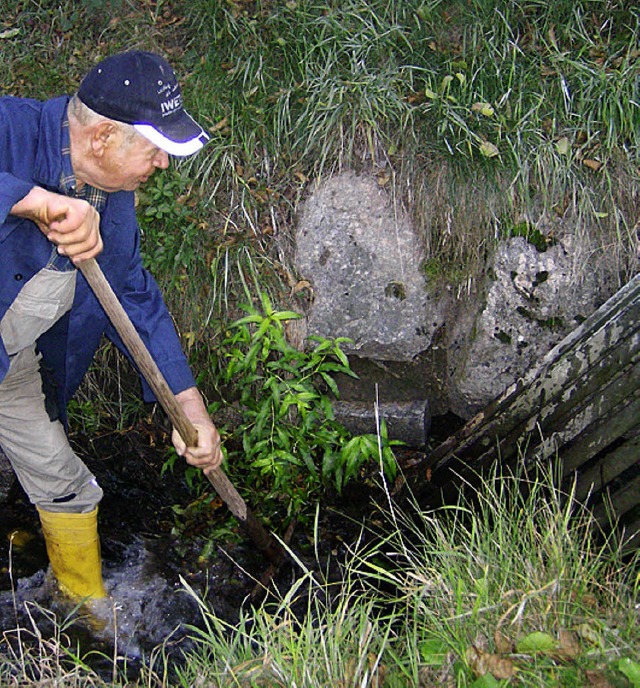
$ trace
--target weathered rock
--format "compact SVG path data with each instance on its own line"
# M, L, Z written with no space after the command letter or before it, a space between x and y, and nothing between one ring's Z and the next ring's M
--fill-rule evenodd
M389 439L399 440L412 447L418 447L426 444L429 432L430 422L429 404L427 400L415 401L381 403L377 405L373 403L342 401L334 402L333 407L336 419L354 435L365 434L376 434L378 430L378 421L384 420L387 427Z
M308 316L308 333L328 337L347 337L353 339L353 345L343 347L345 351L380 360L409 361L430 346L433 335L443 323L442 301L434 294L429 293L420 270L421 254L419 242L403 212L391 203L387 192L379 188L374 180L345 173L326 182L307 200L298 227L296 265L301 276L312 284L314 297Z
M388 192L371 179L346 173L325 182L308 198L298 225L296 263L299 276L312 284L314 299L309 309L304 336L349 337L355 344L343 348L365 373L359 381L342 380L339 384L343 400L370 402L375 397L386 403L428 398L434 416L452 412L462 418L469 418L537 364L540 358L607 300L619 288L616 266L608 266L601 251L598 269L584 269L594 252L587 229L576 230L575 219L542 220L530 242L522 236L501 241L488 261L484 274L474 277L470 293L454 298L454 284L434 288L420 272L421 244L406 217L391 201ZM374 364L375 381L366 362Z
M536 364L542 356L597 309L603 301L595 273L579 269L575 254L566 249L562 239L543 252L521 237L508 240L499 245L488 269L485 300L471 299L464 307L451 331L448 347L449 375L449 394L452 411L463 417L470 417Z

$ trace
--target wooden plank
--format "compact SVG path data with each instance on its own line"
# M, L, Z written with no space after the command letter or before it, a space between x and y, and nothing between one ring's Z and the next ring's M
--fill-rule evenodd
M576 407L589 404L591 400L603 395L604 387L628 388L633 390L640 365L640 330L631 337L617 343L616 347L607 351L596 364L580 375L568 380L563 387L561 396L540 407L537 419L537 424L553 427L562 425L568 417L572 416Z
M590 466L582 473L578 472L576 488L576 498L580 501L584 501L590 493L599 493L612 481L633 465L640 461L640 436L635 436L628 439L613 451L607 453Z
M640 503L640 474L622 487L610 495L609 499L614 511L614 516L618 518L623 518L626 513ZM605 504L600 504L593 511L595 517L601 524L608 523L608 511Z
M553 425L540 416L534 414L502 436L492 436L493 429L486 429L480 441L475 442L471 447L461 447L449 455L448 460L455 458L479 468L489 465L498 458L505 464L520 458L521 449L525 447L529 460L546 460L568 444L572 443L570 459L566 470L572 470L591 459L602 449L629 430L637 421L634 410L625 411L626 406L637 398L640 385L640 360L631 367L621 371L605 384L601 384L591 396L582 400L582 404L567 405L563 413L553 415ZM600 440L592 436L589 425L601 434ZM444 460L439 467L449 462Z
M602 389L600 395L592 399L590 404L572 409L572 415L562 424L541 441L533 453L533 460L545 460L556 454L562 449L562 457L565 473L574 471L635 426L640 415L640 365L635 365L628 378L622 380L618 378Z
M623 539L624 537L623 548L623 552L634 553L640 546L640 516L636 516L631 518L621 526L624 530Z
M526 463L540 463L559 454L563 462L563 475L568 475L581 465L592 459L600 452L636 425L640 416L640 390L633 395L615 399L603 397L607 413L593 421L593 411L590 407L585 410L586 418L592 421L587 425L583 419L577 419L575 426L565 428L544 437L541 430L516 438L510 452L506 451L507 441L497 441L471 463L466 461L463 466L457 466L456 471L463 475L466 465L475 471L488 467L499 458L503 465L514 464L525 456Z
M618 372L607 380L603 380L587 397L582 394L571 394L572 387L567 388L564 393L569 394L569 401L558 408L551 404L532 416L524 423L520 423L507 435L495 440L492 449L476 459L476 463L484 465L497 458L498 452L503 462L510 462L518 457L519 448L526 444L528 456L536 460L544 460L558 452L560 448L580 437L587 427L599 418L617 413L617 407L624 404L640 386L640 354L637 354L635 365ZM584 454L580 464L590 459L598 452L594 450ZM586 452L587 445L580 439L582 450ZM619 432L624 432L629 428L625 428Z

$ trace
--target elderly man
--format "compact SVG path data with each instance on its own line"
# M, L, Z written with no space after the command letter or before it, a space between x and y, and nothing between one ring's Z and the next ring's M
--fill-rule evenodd
M51 568L62 590L75 599L104 597L96 511L103 492L92 474L70 447L65 430L65 408L89 366L103 334L123 349L121 342L76 265L82 261L95 257L185 412L198 431L198 447L187 447L174 430L173 444L189 463L206 470L219 466L222 459L219 436L210 419L155 281L142 267L133 192L157 170L168 167L168 155L185 156L198 152L209 137L183 108L180 90L172 69L162 56L135 50L107 57L85 76L76 95L42 102L10 97L0 98L0 444L41 519ZM152 402L153 394L142 380L144 398Z

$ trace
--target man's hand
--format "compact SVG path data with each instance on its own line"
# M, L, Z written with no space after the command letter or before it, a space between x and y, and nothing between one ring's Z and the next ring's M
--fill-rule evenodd
M69 257L75 264L96 256L104 249L99 228L100 218L98 212L86 201L54 193L35 186L24 198L12 207L11 214L28 219L33 221L51 242L58 246L58 253Z
M172 435L172 441L178 454L184 457L189 464L200 468L206 473L219 467L223 459L221 448L221 439L209 416L203 400L198 390L192 387L176 395L176 398L181 405L186 415L197 430L198 438L198 447L187 447L178 432L174 429Z

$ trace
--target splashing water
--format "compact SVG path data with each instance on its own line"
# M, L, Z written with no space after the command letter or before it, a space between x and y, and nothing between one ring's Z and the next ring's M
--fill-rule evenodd
M195 601L176 584L171 584L157 572L154 558L141 539L127 547L123 563L105 567L104 580L108 597L74 606L69 600L61 598L52 577L48 572L40 571L30 577L18 579L12 590L0 592L0 624L5 633L10 629L23 640L27 634L39 639L65 634L73 641L77 641L84 652L97 649L102 656L120 656L136 661L161 644L167 647L167 640L184 651L186 643L186 625L198 625L199 610Z

